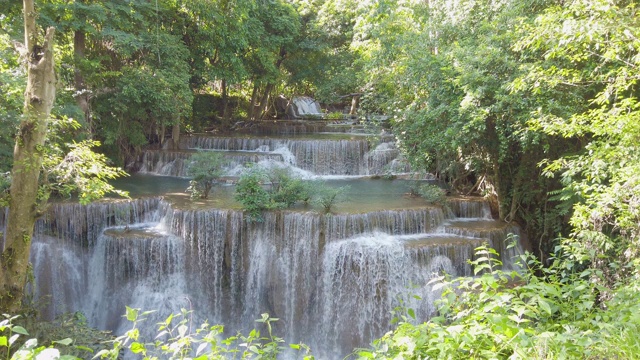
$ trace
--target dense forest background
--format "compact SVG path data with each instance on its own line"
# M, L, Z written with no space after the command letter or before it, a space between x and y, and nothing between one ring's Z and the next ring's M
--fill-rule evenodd
M89 139L101 142L95 149L107 155L116 164L123 167L143 147L160 145L172 132L227 128L240 119L257 121L269 118L269 105L277 95L309 95L340 108L349 94L361 94L361 113L390 114L393 131L415 168L433 173L460 193L479 193L490 198L498 218L520 223L535 255L548 267L561 257L566 271L582 274L586 281L606 288L591 288L595 308L611 297L611 290L634 279L640 247L640 106L638 102L640 73L640 19L636 1L599 0L455 1L382 0L374 1L336 0L156 0L100 1L84 0L38 1L38 25L56 27L55 55L58 84L51 143L64 152L71 143ZM0 3L0 120L2 129L16 129L22 110L25 72L12 42L23 38L22 8L19 2ZM15 131L0 132L0 170L9 171Z

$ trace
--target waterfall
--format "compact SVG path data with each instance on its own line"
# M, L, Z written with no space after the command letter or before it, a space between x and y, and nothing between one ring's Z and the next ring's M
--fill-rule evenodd
M162 151L146 150L143 155L139 172L149 174L179 177L188 177L189 158L193 155L194 151ZM226 173L231 173L234 168L241 166L247 163L257 163L265 161L281 162L285 161L285 156L276 150L272 153L267 153L261 152L258 147L255 152L222 152L224 158L223 167L227 169Z
M315 175L324 176L355 176L378 175L388 173L404 173L410 170L407 163L403 161L398 150L392 142L385 142L370 150L369 138L363 137L352 139L337 139L333 140L319 139L285 139L246 137L221 137L191 136L181 138L181 147L187 149L197 149L212 150L224 152L226 157L239 155L227 155L231 152L250 152L252 157L247 157L235 160L235 163L260 162L271 161L294 167ZM183 174L184 152L175 154L168 152L146 152L142 160L141 171L157 174L181 176L176 174Z
M294 97L292 100L294 110L296 118L315 117L324 117L319 103L312 98L304 96L300 97Z
M130 325L122 316L125 305L157 311L148 323L154 323L183 308L194 310L194 319L225 324L232 332L254 328L256 319L264 312L281 319L274 324L276 333L290 342L303 342L312 346L316 355L331 358L341 356L390 330L391 311L403 306L414 310L418 322L426 319L435 312L434 302L440 295L427 284L430 278L439 274L472 275L467 260L472 259L476 247L486 242L502 252L506 268L511 266L507 258L517 250L506 249L503 240L508 233L518 233L517 227L478 217L485 205L482 201L472 199L470 204L452 206L454 215L471 216L447 218L441 208L431 207L378 211L356 214L321 214L314 212L284 211L266 213L263 223L247 223L242 211L230 209L181 209L158 198L96 203L91 205L53 204L48 214L38 222L31 259L38 284L31 290L35 297L50 296L52 301L44 309L43 316L50 318L65 311L84 311L92 326L123 333ZM152 338L154 327L150 326L146 335Z
M448 199L447 204L449 208L453 211L453 216L463 218L492 219L490 207L488 202L481 198L451 198L453 199Z
M86 298L86 291L89 279L87 253L77 246L70 246L62 239L44 235L35 235L31 247L30 261L33 265L33 273L38 285L29 284L28 290L35 300L35 306L39 308L41 316L50 320L59 314L77 311L81 309Z
M361 214L348 214L326 215L325 218L326 227L325 234L327 241L333 241L347 238L366 233L381 232L394 235L427 233L430 229L434 229L444 221L444 214L440 208L425 208L423 209L393 210L380 211Z
M75 203L54 203L49 205L49 209L43 218L36 221L34 235L50 235L78 245L87 246L93 245L106 227L124 225L153 221L158 215L157 210L160 198L144 198L130 201L120 201L93 203L88 205L82 205Z
M162 319L172 312L179 312L185 297L184 259L182 240L174 235L161 232L152 224L127 228L112 228L106 231L99 238L90 259L89 282L85 312L92 325L99 328L110 329L120 333L131 327L122 318L114 315L125 313L125 306L158 310L159 316L156 320ZM153 326L149 331L154 331Z
M242 246L244 221L241 213L234 211L213 209L200 211L186 210L169 210L162 221L165 227L184 241L186 263L185 274L189 280L188 288L193 303L206 310L210 315L210 321L223 322L228 319L223 316L223 312L235 314L241 310L239 299L240 295L239 289L242 285L242 277L244 265L243 257L246 253L239 247Z
M318 305L318 313L320 356L335 357L339 354L344 354L345 349L352 349L380 336L389 330L391 321L394 316L401 316L406 309L412 309L416 321L422 321L435 313L435 299L439 298L441 292L428 285L429 280L444 273L454 276L459 274L455 264L460 261L465 262L472 254L473 240L466 245L458 243L454 245L445 243L434 237L424 236L395 236L384 233L374 232L327 244L323 255L320 282L320 301ZM348 324L346 330L343 324Z
M290 341L300 341L312 335L315 314L311 311L316 292L316 278L319 267L318 259L321 252L321 217L311 213L285 213L280 215L270 214L262 225L255 227L253 235L254 243L251 247L249 253L244 315L245 321L250 323L258 314L266 312L282 319L277 326L289 335Z

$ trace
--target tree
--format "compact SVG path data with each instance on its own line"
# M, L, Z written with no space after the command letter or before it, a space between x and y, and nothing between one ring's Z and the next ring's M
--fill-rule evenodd
M198 197L203 199L207 199L214 184L218 181L222 174L222 164L224 157L219 153L208 151L199 151L191 157L187 175L192 176L193 179L188 190L191 192L191 197L194 198Z
M79 202L84 204L100 198L109 193L127 196L125 192L117 191L106 181L125 174L122 169L107 166L108 159L104 155L93 152L92 148L101 145L96 141L76 141L68 136L81 127L75 120L51 116L56 94L56 80L53 55L53 28L48 28L44 40L39 37L35 20L36 16L33 0L24 0L24 44L14 43L27 69L27 78L23 112L15 142L8 200L0 196L1 203L7 203L9 207L4 248L0 257L0 308L13 314L19 310L29 270L29 255L35 220L43 211L51 194L70 197L72 193L78 193Z
M300 30L300 17L291 4L279 0L261 4L252 8L251 17L247 24L253 35L245 60L252 77L253 88L250 101L249 116L250 120L261 120L268 111L268 102L271 94L281 76L281 68L290 51L295 45L295 40Z
M23 115L16 141L10 191L9 210L4 248L0 260L0 307L6 312L15 312L19 309L27 279L29 255L35 220L37 215L35 206L38 193L40 170L43 158L43 150L50 113L55 99L55 79L53 52L54 28L47 28L43 43L39 43L36 21L36 14L33 0L24 0L24 29L25 41L22 52L27 68L28 76Z
M389 114L401 148L416 169L430 171L460 193L483 193L491 200L493 213L504 220L520 222L534 245L544 244L539 253L541 257L550 252L553 239L560 233L567 234L567 227L548 192L560 189L559 180L544 177L538 163L547 157L554 158L563 153L575 151L580 145L531 128L529 121L543 99L514 93L515 83L527 71L524 65L541 55L524 55L515 49L516 42L526 34L520 25L532 23L548 4L544 2L503 0L497 5L495 1L459 1L454 4L448 1L408 2L386 0L377 2L361 15L355 30L353 47L364 64L360 77L364 86L363 107ZM556 116L565 116L585 102L580 92L552 90L544 93L550 101L560 105L550 109Z
M640 135L640 108L638 84L640 77L640 29L638 8L636 2L599 0L579 0L566 5L550 6L540 15L535 23L523 28L524 37L516 45L525 57L536 59L526 67L527 72L516 83L519 94L537 99L538 106L530 125L536 131L562 139L566 143L582 144L578 152L565 152L558 158L548 157L544 163L546 176L558 177L564 186L562 190L554 193L567 214L571 216L572 234L564 243L573 256L603 271L610 276L609 281L617 282L629 267L623 266L637 261L640 251L640 153L638 146ZM581 95L579 106L566 103L551 95L564 92ZM562 105L569 109L559 116L557 108Z

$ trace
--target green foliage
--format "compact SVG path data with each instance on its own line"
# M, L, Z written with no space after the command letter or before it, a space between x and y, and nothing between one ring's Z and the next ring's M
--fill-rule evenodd
M325 118L328 120L343 120L345 116L343 113L339 112L332 112L328 114L327 114Z
M193 179L188 190L186 191L190 192L192 199L197 198L207 199L214 184L218 181L222 174L222 169L223 157L220 153L204 151L199 151L191 157L187 173Z
M271 208L271 196L264 186L268 179L264 170L257 167L252 167L243 173L236 184L235 199L240 202L248 215L247 220L261 222L263 219L262 212Z
M5 172L11 170L14 141L13 137L19 121L21 117L24 100L24 90L26 86L26 78L24 70L20 66L17 52L13 49L10 37L6 34L0 33L0 57L2 60L0 63L0 93L3 94L0 98L0 127L4 130L0 134L0 172Z
M314 192L316 196L314 202L320 205L325 213L330 213L333 207L338 203L344 201L344 194L348 191L349 187L348 186L336 188L327 186L327 185L320 183L314 186Z
M535 99L541 104L529 123L533 130L582 144L579 151L566 153L541 163L547 176L560 178L563 190L554 193L555 199L561 202L562 208L573 210L570 222L573 228L572 236L565 243L577 259L585 261L605 272L610 282L619 282L626 272L610 266L613 261L622 264L622 269L640 255L640 237L638 203L640 192L640 155L637 145L640 136L638 90L637 84L640 73L640 27L635 20L638 16L637 4L619 1L586 0L573 2L567 6L550 6L537 19L535 23L523 26L523 33L528 35L516 44L524 56L537 58L525 68L529 71L514 83L521 94ZM561 92L567 92L580 96L581 106L572 106L564 117L552 111L562 104L549 96Z
M436 185L430 184L422 184L417 191L420 196L428 203L433 204L444 206L447 204L446 194L445 190Z
M552 251L558 235L568 237L576 257L606 271L611 260L626 263L639 254L637 201L638 195L638 113L637 88L639 49L636 4L622 1L588 0L574 2L569 5L552 1L463 1L452 4L446 1L406 2L388 0L353 8L356 21L351 47L357 54L363 70L359 75L364 92L361 105L371 111L385 112L393 117L393 126L402 148L415 169L426 169L462 193L479 191L496 201L501 219L518 221L525 226L541 257ZM621 273L610 272L610 281L619 281ZM593 36L588 29L598 29Z
M127 176L126 172L119 168L115 168L108 165L109 161L105 155L94 152L92 148L100 146L100 142L87 140L79 143L68 144L63 147L55 146L49 150L43 162L44 173L41 177L43 182L40 188L39 202L45 204L51 194L69 198L73 194L77 194L80 204L86 204L99 199L108 194L116 194L123 197L128 197L128 193L114 188L108 181L118 177Z
M247 220L261 222L263 219L262 212L268 210L288 208L299 202L309 203L311 196L311 190L308 183L306 183L301 179L292 175L289 169L283 168L274 168L267 170L255 166L248 169L242 174L237 183L235 197L243 206L248 215Z
M638 358L640 343L629 338L640 329L640 319L633 314L638 310L640 296L637 290L640 283L636 277L628 284L616 289L612 299L598 306L598 293L604 290L597 280L603 274L592 270L576 271L575 263L563 254L553 257L551 266L545 267L529 253L518 256L524 269L520 272L505 272L499 269L495 251L484 246L477 249L476 258L472 263L477 277L456 279L436 278L430 283L436 289L445 289L438 306L438 316L418 326L404 321L392 332L375 341L373 349L357 351L359 359L421 359L425 358L458 359L480 358L503 359L526 358L548 359L583 358Z
M206 322L196 329L194 333L191 329L190 312L183 309L181 314L172 314L164 321L158 324L158 333L153 343L143 343L138 325L150 312L145 312L127 307L127 319L133 323L133 328L124 335L117 338L113 343L113 349L100 351L94 358L119 360L122 351L126 349L134 354L135 358L154 359L192 359L196 360L215 359L275 359L285 350L283 339L273 335L272 326L278 319L272 318L267 314L263 314L256 322L264 324L268 333L264 337L259 330L254 329L247 335L238 334L234 336L223 338L224 328L219 325L211 326ZM303 360L309 360L314 359L308 346L301 344L291 344L290 348L303 352Z
M273 208L287 208L293 206L295 203L300 202L308 203L311 197L311 190L308 184L304 182L301 178L292 175L290 170L287 168L272 168L267 174L270 184L270 191L272 195L272 199L274 204Z
M24 327L14 324L18 320L19 316L11 316L4 314L4 318L0 323L0 354L4 359L19 360L44 359L76 360L80 358L69 355L61 355L59 350L53 347L38 346L38 341L34 337L27 340L20 337L31 336ZM69 345L73 342L69 337L65 339L53 342L53 345Z
M60 353L86 359L94 356L94 354L103 349L111 349L110 343L115 337L108 331L102 331L89 327L85 316L79 312L59 315L52 321L35 321L30 318L25 320L25 326L29 331L31 335L38 339L39 343L54 347L60 351ZM57 341L64 338L67 341Z
M5 173L0 173L0 206L4 207L8 206L9 189L11 184L11 175L10 171Z

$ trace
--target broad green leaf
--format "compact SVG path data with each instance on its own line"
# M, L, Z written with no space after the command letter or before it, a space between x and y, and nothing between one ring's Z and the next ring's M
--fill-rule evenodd
M129 308L131 307L126 306L126 316L127 320L133 322L137 320L138 316L139 309Z
M14 332L23 335L29 335L26 329L20 326L15 326L12 328L12 332Z
M54 344L59 344L67 346L73 343L73 340L70 338L66 338L58 341L53 341Z
M413 319L417 318L415 317L415 313L413 309L409 308L408 310L407 308L407 312L409 316Z
M130 350L135 354L145 351L145 346L142 344L138 342L133 342L130 347Z

